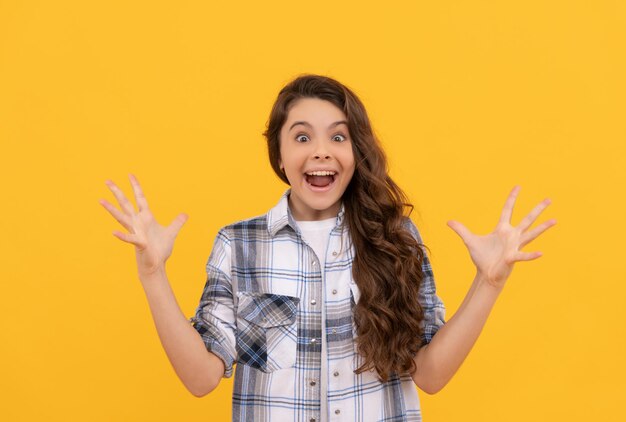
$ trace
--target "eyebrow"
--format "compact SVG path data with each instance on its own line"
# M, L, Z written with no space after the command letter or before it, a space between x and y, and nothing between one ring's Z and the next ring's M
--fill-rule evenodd
M290 132L296 125L303 125L309 128L313 128L311 124L305 121L297 121L293 123L289 129ZM329 129L330 129L337 126L341 124L345 124L347 127L347 121L343 120L342 121L338 121L331 124L328 128Z

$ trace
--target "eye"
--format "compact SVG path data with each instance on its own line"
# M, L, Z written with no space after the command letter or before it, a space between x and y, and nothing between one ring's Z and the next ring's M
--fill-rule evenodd
M340 134L334 135L332 139L338 142L342 142L346 140L347 139L344 135Z
M306 142L307 139L308 141L308 136L303 134L299 134L301 135L297 135L295 139L298 142ZM301 139L304 138L306 139Z

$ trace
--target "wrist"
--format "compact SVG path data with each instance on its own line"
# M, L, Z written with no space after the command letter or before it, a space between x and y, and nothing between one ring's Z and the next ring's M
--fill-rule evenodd
M158 281L166 278L165 262L155 267L148 269L139 269L138 272L139 278L142 284L150 283L154 283Z
M475 276L475 282L477 286L497 293L501 292L505 284L505 280L502 281L490 278L485 274L478 270Z

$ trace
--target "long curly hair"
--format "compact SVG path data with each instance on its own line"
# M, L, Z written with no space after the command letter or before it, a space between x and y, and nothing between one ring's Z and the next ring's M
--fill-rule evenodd
M289 83L280 91L271 111L266 130L263 134L267 141L271 166L280 179L290 184L280 167L280 131L287 119L291 106L300 98L316 98L329 101L343 111L346 116L356 165L354 174L342 198L345 209L345 220L355 253L352 269L352 275L360 291L360 298L352 313L357 330L357 348L364 363L354 372L359 373L375 369L381 380L386 381L394 374L412 373L415 369L414 357L421 345L423 310L419 302L419 289L424 277L422 266L424 255L423 245L416 240L409 230L406 220L413 208L404 193L389 176L386 157L373 131L364 106L357 96L346 86L327 76L304 74Z

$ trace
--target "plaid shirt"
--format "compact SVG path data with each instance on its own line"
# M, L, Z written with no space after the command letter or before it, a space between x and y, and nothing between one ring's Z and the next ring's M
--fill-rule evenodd
M409 375L392 375L388 382L380 383L375 372L353 373L363 362L355 347L356 330L351 312L359 297L359 291L352 277L353 248L349 244L349 237L343 224L344 212L342 206L329 238L325 268L320 269L319 261L313 250L302 240L299 229L288 208L288 189L276 206L265 215L232 224L219 231L206 267L208 278L194 317L189 318L209 350L225 362L225 378L233 375L233 365L237 362L233 395L233 421L421 421L421 412L416 387ZM425 313L423 342L428 343L444 321L444 305L436 295L433 276L429 260L425 258L423 268L426 276L419 295ZM322 369L326 370L328 415L320 415L320 383ZM325 342L327 362L322 364L322 335L326 335ZM421 241L416 227L407 219L411 232ZM322 305L326 311L325 332L322 333Z

